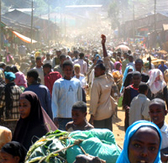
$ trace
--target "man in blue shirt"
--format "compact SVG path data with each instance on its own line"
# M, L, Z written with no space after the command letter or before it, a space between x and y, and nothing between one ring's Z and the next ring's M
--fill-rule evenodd
M158 69L160 69L164 75L164 71L168 68L164 63L164 61L163 60L159 66L158 65Z
M51 98L49 90L47 87L37 82L39 75L37 71L35 70L31 70L27 72L27 81L29 86L24 90L27 91L31 91L37 94L38 97L43 108L52 120L53 118L51 107Z

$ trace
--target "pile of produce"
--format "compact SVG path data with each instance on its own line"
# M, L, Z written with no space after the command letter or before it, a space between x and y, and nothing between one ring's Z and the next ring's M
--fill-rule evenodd
M30 148L27 154L25 163L50 163L64 163L66 160L66 156L64 148L66 147L66 139L68 135L68 133L66 132L62 132L58 130L55 130L57 131L47 133L47 134L34 143Z
M120 150L117 145L115 141L113 133L110 130L106 129L91 129L93 130L83 131L75 131L71 133L70 133L63 131L55 130L57 131L47 133L46 135L41 138L31 146L27 154L25 163L73 163L78 155L84 154L87 156L96 156L103 160L107 163L115 163L120 153Z

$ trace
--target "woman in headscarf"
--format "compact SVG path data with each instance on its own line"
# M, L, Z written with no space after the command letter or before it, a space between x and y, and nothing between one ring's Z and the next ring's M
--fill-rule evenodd
M168 95L167 86L163 76L163 73L158 69L151 69L149 72L149 79L147 83L149 85L148 98L151 100L155 98L159 98L165 101L167 105L168 108Z
M117 60L114 64L114 71L117 71L115 70L120 71L121 75L122 73L122 69L121 71L122 67L122 64L118 61Z
M37 96L34 92L30 91L25 91L27 92L22 93L20 97L20 105L19 110L20 114L20 118L15 129L14 134L12 140L20 142L24 147L28 150L32 143L33 138L39 138L41 137L51 130L53 130L53 131L57 129L53 122L49 117L45 111L42 107L39 100Z
M121 94L124 88L124 86L123 86L128 73L132 71L134 71L134 67L130 65L128 66L127 66L125 70L123 75L122 86L120 90L120 92Z
M84 90L85 89L87 85L85 76L82 74L80 72L81 67L80 64L76 63L75 65L74 63L74 74L73 78L76 78L80 80L81 86Z
M3 146L0 152L1 159L1 163L24 163L27 152L23 145L22 146L19 142L13 141L12 141L8 143Z
M16 77L14 81L16 85L18 85L21 89L23 92L24 90L27 86L27 81L25 76L22 72L18 70L17 66L13 65L12 67L11 65L11 70L15 75Z
M129 127L126 132L125 137L124 144L122 152L118 158L116 163L138 163L136 162L143 163L161 163L160 152L160 150L162 138L160 130L154 123L148 121L142 120L138 121L137 121L130 126Z

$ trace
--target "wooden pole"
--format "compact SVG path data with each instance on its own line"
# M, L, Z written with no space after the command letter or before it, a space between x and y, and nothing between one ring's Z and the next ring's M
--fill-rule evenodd
M33 38L32 40L33 32L33 0L32 0L31 7L32 11L31 12L31 50L33 50L33 44L32 42Z
M134 1L133 3L133 38L135 44L135 14Z
M48 47L50 50L50 11L49 0L48 1Z
M0 55L1 53L1 44L2 42L1 37L2 33L1 26L2 22L1 24L1 0L0 1Z
M157 16L156 9L156 0L154 0L154 31L156 34L156 14Z

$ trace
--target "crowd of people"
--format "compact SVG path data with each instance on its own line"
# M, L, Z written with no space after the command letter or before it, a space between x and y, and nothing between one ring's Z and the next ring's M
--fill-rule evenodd
M8 159L8 163L20 163L24 161L26 154L32 144L33 140L41 137L51 130L53 131L57 129L64 130L71 132L77 130L89 130L95 128L106 128L113 131L112 122L113 116L117 116L117 110L118 100L122 98L122 107L125 112L125 131L126 131L123 149L117 161L119 163L149 162L154 163L164 162L168 161L168 126L165 122L165 117L167 113L168 101L168 96L167 85L164 78L167 67L163 61L160 66L156 68L150 61L148 71L143 72L143 60L138 57L129 50L127 52L119 51L115 51L111 54L106 48L106 35L101 35L101 51L94 51L87 57L84 49L75 49L71 52L64 49L54 49L53 54L41 52L37 52L33 55L29 55L30 59L26 61L23 54L20 59L12 57L10 53L6 53L6 62L0 62L0 116L1 120L18 119L13 135L10 130L0 125L0 139L4 135L10 139L5 139L0 152L0 156L3 163ZM91 118L87 121L87 111L88 109ZM90 107L87 109L88 101L86 97L90 98Z

